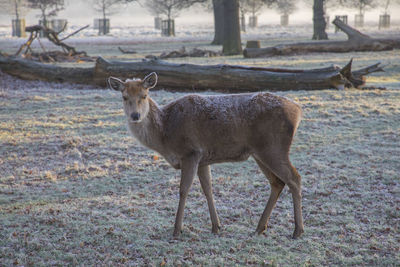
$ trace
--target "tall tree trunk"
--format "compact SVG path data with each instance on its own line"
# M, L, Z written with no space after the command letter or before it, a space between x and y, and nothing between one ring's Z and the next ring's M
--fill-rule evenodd
M15 12L17 22L19 19L19 14L18 9L19 11L17 0L14 0L15 6Z
M40 10L42 11L43 24L46 28L47 26L47 18L46 14L45 9Z
M239 4L238 0L223 0L223 11L224 27L223 50L223 55L234 55L241 54L242 50L240 30L239 13Z
M223 43L223 31L224 27L223 10L223 4L222 0L213 0L214 23L214 38L211 44L216 45L222 45Z
M103 21L107 20L106 19L106 7L104 2L103 1L102 9L103 17ZM104 25L103 26L104 28Z
M325 32L326 27L326 23L324 15L325 15L324 8L324 1L326 0L314 0L313 11L313 19L314 31L312 39L315 40L327 40L328 38L326 31Z
M172 7L170 7L172 6L168 7L168 12L167 17L169 22L171 19L171 14L172 10L171 12Z
M246 32L246 24L244 12L242 11L243 12L239 12L241 13L240 22L241 26L241 30L244 32Z

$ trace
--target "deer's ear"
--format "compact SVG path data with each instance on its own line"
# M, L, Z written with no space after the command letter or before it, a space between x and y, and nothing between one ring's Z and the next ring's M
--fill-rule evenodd
M117 78L113 77L109 77L107 80L109 87L117 91L123 91L124 87L125 87L125 83L121 80Z
M154 72L152 72L145 77L143 81L143 85L146 89L150 89L155 87L157 83L158 77L156 73Z

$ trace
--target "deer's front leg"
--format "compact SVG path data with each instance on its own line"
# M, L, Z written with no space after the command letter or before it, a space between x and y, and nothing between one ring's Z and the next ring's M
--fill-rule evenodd
M181 233L182 229L183 214L188 193L193 182L193 180L198 168L199 159L199 155L193 154L181 160L181 178L179 195L180 195L179 205L178 207L173 235L176 237Z

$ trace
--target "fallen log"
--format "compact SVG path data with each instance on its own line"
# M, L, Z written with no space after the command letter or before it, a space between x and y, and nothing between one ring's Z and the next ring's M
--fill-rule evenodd
M84 84L93 84L93 68L78 68L62 67L55 65L49 64L45 64L33 61L15 57L8 57L0 54L0 68L3 72L17 77L22 79L31 80L40 80L54 82L64 82Z
M94 73L94 81L97 85L106 86L106 78L110 76L115 76L123 79L135 77L143 77L150 72L157 72L159 76L158 87L170 90L208 90L228 92L258 91L265 90L275 91L296 90L314 90L332 88L341 89L345 86L351 86L354 84L359 87L365 83L364 75L379 70L375 68L363 68L364 72L354 72L351 70L352 60L344 67L332 66L319 69L311 69L307 70L252 67L229 65L207 65L181 64L169 63L164 61L154 60L134 62L108 61L100 57L97 60Z
M400 48L400 39L376 39L364 34L344 23L339 19L337 18L332 22L343 31L348 36L348 40L344 41L318 41L287 44L281 44L273 47L259 48L248 48L244 49L243 54L246 58L268 57L278 55L291 55L296 54L317 53L330 52L339 53L361 51L385 51Z
M351 67L353 60L352 58L349 63L344 67L342 68L341 73L342 75L346 77L347 81L345 85L345 87L347 87L360 88L360 89L364 88L365 83L366 79L365 76L371 73L376 72L383 72L383 66L380 66L380 62L357 70L353 71L352 72Z
M400 48L400 38L373 38L360 32L357 30L342 22L340 19L337 18L332 22L337 26L347 35L349 40L360 43L379 43L387 46L391 49L396 49Z
M8 57L0 54L0 69L4 72L24 79L87 84L95 84L106 88L106 79L110 76L115 76L121 78L143 77L150 72L156 71L159 75L158 88L167 90L180 91L209 90L236 93L250 91L258 91L267 90L274 91L297 90L315 90L332 88L341 89L347 86L362 86L365 82L364 76L377 71L382 71L378 63L355 71L351 71L352 61L342 68L335 65L323 68L306 70L295 69L266 68L229 65L208 65L178 64L155 60L136 62L108 61L100 57L97 60L94 68L72 68L40 63L13 57Z
M322 70L280 70L245 67L241 66L217 65L206 66L189 64L178 64L155 60L135 62L108 61L100 57L96 63L94 74L94 82L99 85L106 86L106 77L113 76L121 78L143 77L150 72L157 72L159 77L158 83L158 87L171 90L202 90L229 91L233 92L269 90L279 91L290 90L307 90L326 88L338 88L343 87L346 82L338 69L334 68L325 68Z

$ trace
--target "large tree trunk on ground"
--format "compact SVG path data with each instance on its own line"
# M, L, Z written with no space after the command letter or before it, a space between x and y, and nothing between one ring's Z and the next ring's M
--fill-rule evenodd
M388 51L389 50L394 49L399 49L400 47L400 37L392 38L373 38L369 36L364 34L357 30L344 23L339 19L336 18L333 22L333 24L340 28L343 32L345 32L348 37L348 41L357 43L360 45L376 44L375 47L386 47Z
M324 8L324 1L326 0L314 0L313 9L313 25L314 31L312 39L315 40L327 40L328 38L326 31L325 32L326 27L326 23L324 15L325 15Z
M159 77L158 84L159 88L190 91L191 90L210 90L232 92L257 91L265 90L282 91L287 90L308 89L337 88L345 84L345 79L341 76L339 68L332 67L314 70L289 70L279 69L257 68L227 65L212 65L207 66L188 64L175 64L161 61L135 62L135 63L115 61L112 62L99 58L96 65L94 79L95 83L104 87L106 77L113 76L122 78L143 77L147 74L153 71L157 73Z
M223 50L223 55L236 55L242 53L239 16L239 4L238 0L223 0L223 6L224 12L223 16L224 22L224 27Z
M158 84L159 88L181 91L208 90L238 93L248 91L261 91L266 90L275 91L298 90L315 90L331 88L340 89L346 87L360 87L365 84L365 78L364 76L374 72L383 71L379 63L352 72L352 59L347 65L342 68L334 65L329 67L305 70L303 69L287 69L254 67L230 65L207 65L181 64L170 63L163 61L156 60L141 62L134 62L108 61L101 58L98 58L94 72L94 82L98 85L104 86L109 76L114 76L122 78L143 77L153 71L158 73L159 77Z
M153 71L158 73L159 77L158 88L162 89L179 91L209 90L235 93L267 90L274 91L297 90L315 90L331 88L341 89L346 85L360 86L364 84L364 75L381 70L379 63L356 71L351 71L351 62L344 67L333 66L324 68L307 70L251 67L228 65L211 65L175 64L157 60L134 62L107 61L99 57L94 68L69 68L39 63L13 57L5 57L0 54L0 69L4 72L24 79L89 84L94 84L106 87L106 79L110 76L115 76L121 78L143 77Z
M348 35L348 41L329 41L309 42L289 44L283 44L272 47L262 48L246 48L243 53L246 58L267 57L277 55L286 55L299 54L329 52L341 52L339 53L358 51L382 51L391 50L396 48L400 48L400 38L396 39L382 39L372 38L347 25L337 18L332 22Z
M5 57L0 54L0 69L4 72L22 79L31 80L40 80L54 82L64 82L86 84L93 84L93 68L73 68L56 66L56 65L45 64L34 61L13 57Z
M214 20L214 38L211 44L216 45L222 45L223 43L224 20L223 15L223 1L221 0L212 0L213 4Z
M362 44L357 42L343 41L331 41L327 42L321 41L322 42L317 42L286 44L278 45L273 47L261 48L246 48L243 53L245 58L250 58L267 57L279 55L295 55L311 53L324 53L328 52L337 53L344 53L354 51L383 51L392 50L392 46L378 42L370 42Z

